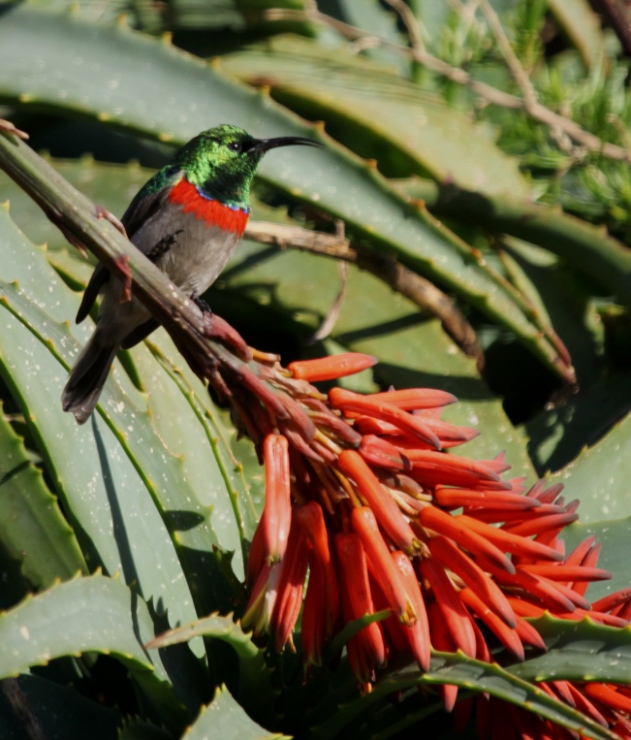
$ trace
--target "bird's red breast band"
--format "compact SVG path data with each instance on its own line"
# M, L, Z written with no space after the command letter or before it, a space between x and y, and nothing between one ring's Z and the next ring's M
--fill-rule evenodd
M196 218L204 220L210 226L218 227L223 230L237 233L239 237L242 235L248 220L249 212L239 208L233 208L223 205L217 200L204 197L193 184L184 177L181 181L174 186L169 194L169 202L180 206L184 213L192 213Z

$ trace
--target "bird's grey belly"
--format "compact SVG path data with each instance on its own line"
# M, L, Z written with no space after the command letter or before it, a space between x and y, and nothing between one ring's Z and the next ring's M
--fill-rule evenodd
M169 206L145 224L134 234L132 241L144 253L187 295L197 296L204 292L217 278L237 246L239 239L238 234L208 226L202 221L189 214L182 213L180 209ZM99 326L119 342L135 328L149 319L151 315L137 299L121 303L122 281L109 279L105 287Z
M162 211L159 218L152 219L134 235L133 241L144 253L150 255L155 246L172 238L172 243L154 260L159 268L166 273L175 284L187 294L199 294L205 291L218 277L237 245L239 239L236 233L209 226L203 221L189 214L184 214L180 209L171 206Z

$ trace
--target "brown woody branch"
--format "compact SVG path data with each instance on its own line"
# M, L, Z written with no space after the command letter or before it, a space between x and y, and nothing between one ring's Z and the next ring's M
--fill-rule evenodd
M264 222L252 222L247 226L246 235L253 240L282 247L299 249L345 261L371 273L421 308L439 319L444 329L467 355L475 358L479 368L483 367L484 358L474 330L450 298L433 284L399 263L391 256L351 242L346 238L290 226Z

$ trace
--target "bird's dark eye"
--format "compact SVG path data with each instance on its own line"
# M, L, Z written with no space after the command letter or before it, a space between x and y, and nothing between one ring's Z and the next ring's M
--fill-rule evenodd
M228 148L232 151L236 152L240 152L242 150L242 146L240 142L236 141L235 141L228 144Z

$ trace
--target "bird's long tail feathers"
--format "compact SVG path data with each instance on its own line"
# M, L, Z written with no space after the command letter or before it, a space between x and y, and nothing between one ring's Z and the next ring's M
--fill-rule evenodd
M64 411L71 411L79 424L83 424L89 418L97 403L108 375L110 367L118 350L118 345L104 344L98 328L83 350L72 370L70 376L62 394L62 407Z

